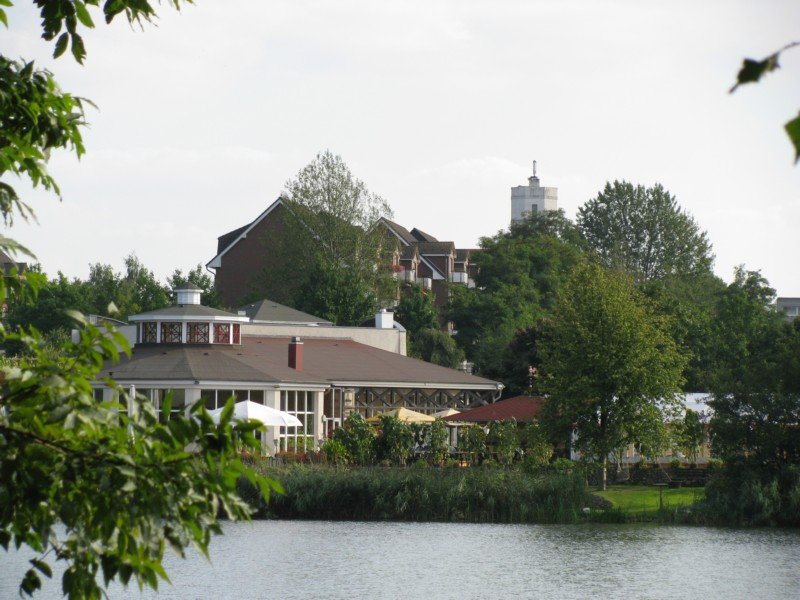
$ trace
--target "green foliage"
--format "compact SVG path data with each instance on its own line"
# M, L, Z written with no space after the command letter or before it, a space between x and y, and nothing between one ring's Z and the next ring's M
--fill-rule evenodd
M373 226L381 216L391 217L391 210L385 200L369 191L364 183L353 175L341 157L326 151L318 154L315 159L286 184L283 202L285 207L282 218L284 229L279 248L275 248L277 268L270 267L283 285L295 290L292 296L294 307L329 319L340 325L354 325L373 314L381 301L392 298L397 285L390 273L375 266L390 263L389 256L393 249L383 228Z
M425 447L425 458L430 464L441 465L447 459L449 452L449 434L447 427L442 419L438 418L427 427L427 433Z
M638 282L660 279L670 275L686 276L709 272L713 261L710 244L705 233L700 230L693 218L682 210L672 195L659 184L649 188L623 181L606 184L605 189L579 209L577 225L591 247L608 267L625 271Z
M538 320L550 313L558 288L583 259L582 243L574 226L560 212L554 213L534 213L519 224L514 224L508 232L501 232L493 237L480 239L481 251L474 256L480 272L476 275L476 287L453 286L447 315L457 331L455 339L482 375L508 382L511 393L521 393L528 388L529 368L538 364L534 346L528 347L535 352L519 354L516 347L510 348L518 336L534 331Z
M486 434L482 428L476 425L469 425L471 426L461 427L458 442L458 447L459 451L468 453L470 458L470 464L475 465L480 464L485 458L487 449L486 444Z
M411 336L411 348L408 355L436 364L455 369L459 367L466 356L450 335L438 329L424 329Z
M571 523L581 519L581 508L587 505L588 499L583 476L575 474L552 474L533 477L519 470L471 468L447 469L431 469L423 463L417 468L407 469L390 468L346 469L299 465L267 473L280 481L286 494L274 497L267 508L273 517L310 519L441 521L511 523Z
M365 280L349 269L329 264L319 263L309 267L294 295L292 303L295 308L330 321L337 325L358 325L373 315L377 310L378 302L374 291Z
M787 322L772 307L774 292L757 272L745 272L741 267L718 303L716 373L712 386L713 398L709 403L714 412L710 423L713 449L716 456L731 464L743 463L752 467L766 480L785 470L788 466L800 464L800 430L796 427L800 419L800 326L797 321Z
M675 423L678 447L691 463L696 463L702 446L706 440L706 436L705 427L700 415L697 412L690 409L686 409L683 420Z
M217 426L199 403L188 418L174 416L161 424L152 405L142 397L129 398L122 389L114 388L121 402L96 402L91 386L105 361L118 359L120 347L127 350L125 339L110 328L101 330L80 321L78 342L67 341L55 352L33 330L5 335L25 345L26 355L2 369L3 377L0 418L0 543L4 547L26 545L40 556L23 580L22 591L29 594L41 585L36 570L48 577L51 556L67 565L61 584L69 598L100 598L102 591L95 576L101 574L103 586L113 579L157 588L158 579L168 579L161 564L167 544L182 556L190 545L206 553L211 534L219 533L218 512L232 519L247 518L251 511L236 494L236 479L244 475L266 496L279 486L244 466L237 452L237 444L258 449L254 424L231 424L233 405L230 401ZM196 449L192 454L184 450L191 445ZM170 397L163 408L169 414Z
M486 444L489 451L497 460L501 464L507 466L512 463L519 448L520 444L517 422L513 421L494 421L489 424L489 431L486 438Z
M34 187L41 186L60 195L59 187L53 178L47 173L45 164L52 150L62 148L72 150L78 157L85 153L80 129L84 124L84 100L61 91L49 71L35 69L33 62L13 61L0 55L0 178L0 212L6 225L12 224L15 212L24 219L34 215L32 209L19 198L15 190L8 182L9 175L29 178Z
M529 467L540 468L547 466L553 454L554 450L553 446L550 442L549 436L543 427L541 427L537 421L533 420L531 422L520 429L519 434L521 447L525 456L525 460Z
M380 462L386 462L393 465L402 466L406 464L414 449L414 436L409 425L403 422L395 416L381 415L380 420L380 431L374 442L376 459Z
M731 94L738 89L740 85L759 82L762 77L767 74L780 68L779 60L781 54L785 51L800 45L800 42L793 42L788 44L779 50L761 60L745 58L741 67L737 75L737 80L733 87L729 90ZM795 149L795 164L800 160L800 115L791 120L785 124L785 129Z
M435 295L426 290L419 284L413 284L402 296L394 314L396 321L403 325L407 332L410 340L419 332L428 329L437 329L439 326L437 310L435 304Z
M374 464L375 458L374 440L376 436L374 428L358 413L353 412L347 418L343 426L335 430L333 439L339 441L346 450L348 461L355 464L364 466Z
M665 420L665 409L676 404L674 394L679 391L685 360L668 334L664 319L654 314L643 297L636 291L631 280L622 275L607 272L598 265L590 264L577 270L568 283L561 287L546 345L543 349L546 388L550 397L545 406L545 420L554 434L564 439L574 430L577 434L577 445L585 455L604 461L609 454L631 443L639 444L651 441L650 437Z
M325 457L328 464L333 465L346 465L348 462L348 454L347 449L343 443L340 440L331 438L326 440L322 445L321 449Z

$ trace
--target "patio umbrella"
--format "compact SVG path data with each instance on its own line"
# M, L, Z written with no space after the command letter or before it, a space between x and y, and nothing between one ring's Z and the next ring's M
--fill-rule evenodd
M381 416L396 416L401 421L407 423L430 423L435 421L435 417L418 412L405 408L400 408L368 418L366 422L373 423L378 423Z
M458 414L461 412L453 408L449 408L435 413L434 412L433 416L439 418L443 418Z
M264 405L247 400L236 403L234 407L233 420L247 420L251 419L259 421L264 425L290 427L303 427L302 422L295 416ZM208 411L213 420L218 421L221 414L224 408Z

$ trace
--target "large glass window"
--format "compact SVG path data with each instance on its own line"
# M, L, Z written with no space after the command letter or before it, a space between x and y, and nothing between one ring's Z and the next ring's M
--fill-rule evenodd
M264 390L257 390L205 389L201 389L201 400L208 411L224 407L228 399L233 395L236 397L236 402L247 400L260 404L264 404Z
M182 324L179 322L163 322L161 325L161 343L182 343Z
M136 390L137 395L141 395L148 399L153 405L158 415L159 421L166 422L170 416L179 416L183 414L186 408L186 398L185 389L180 388L172 390L172 402L171 409L169 414L164 414L162 410L163 404L167 394L171 390L162 388L142 388Z
M200 322L189 322L187 325L187 343L209 343L209 324Z
M302 423L302 427L280 427L278 433L280 450L288 451L298 451L302 452L316 449L314 407L315 401L315 393L308 391L291 391L281 391L281 398L280 409L297 417Z

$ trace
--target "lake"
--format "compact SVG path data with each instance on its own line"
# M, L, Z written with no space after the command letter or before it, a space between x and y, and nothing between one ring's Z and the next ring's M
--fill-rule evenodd
M292 521L260 521L249 523L229 523L224 526L225 535L212 540L211 563L195 553L185 561L169 554L165 565L174 585L164 584L158 593L113 587L110 598L225 599L425 598L429 599L538 598L800 598L800 532L792 530L743 530L647 525L514 525ZM25 555L10 553L0 561L0 598L13 598L25 566ZM60 598L60 580L47 583L38 598Z

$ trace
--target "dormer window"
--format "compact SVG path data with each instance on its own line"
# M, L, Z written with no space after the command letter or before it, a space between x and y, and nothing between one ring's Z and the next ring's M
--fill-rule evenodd
M140 341L143 343L157 343L157 323L153 322L145 322L141 324L141 336Z
M225 344L230 343L230 324L226 323L214 323L214 343L220 343Z
M161 343L182 343L182 324L179 322L161 322Z
M199 343L208 344L210 340L209 337L209 323L193 322L189 322L187 325L187 343Z

